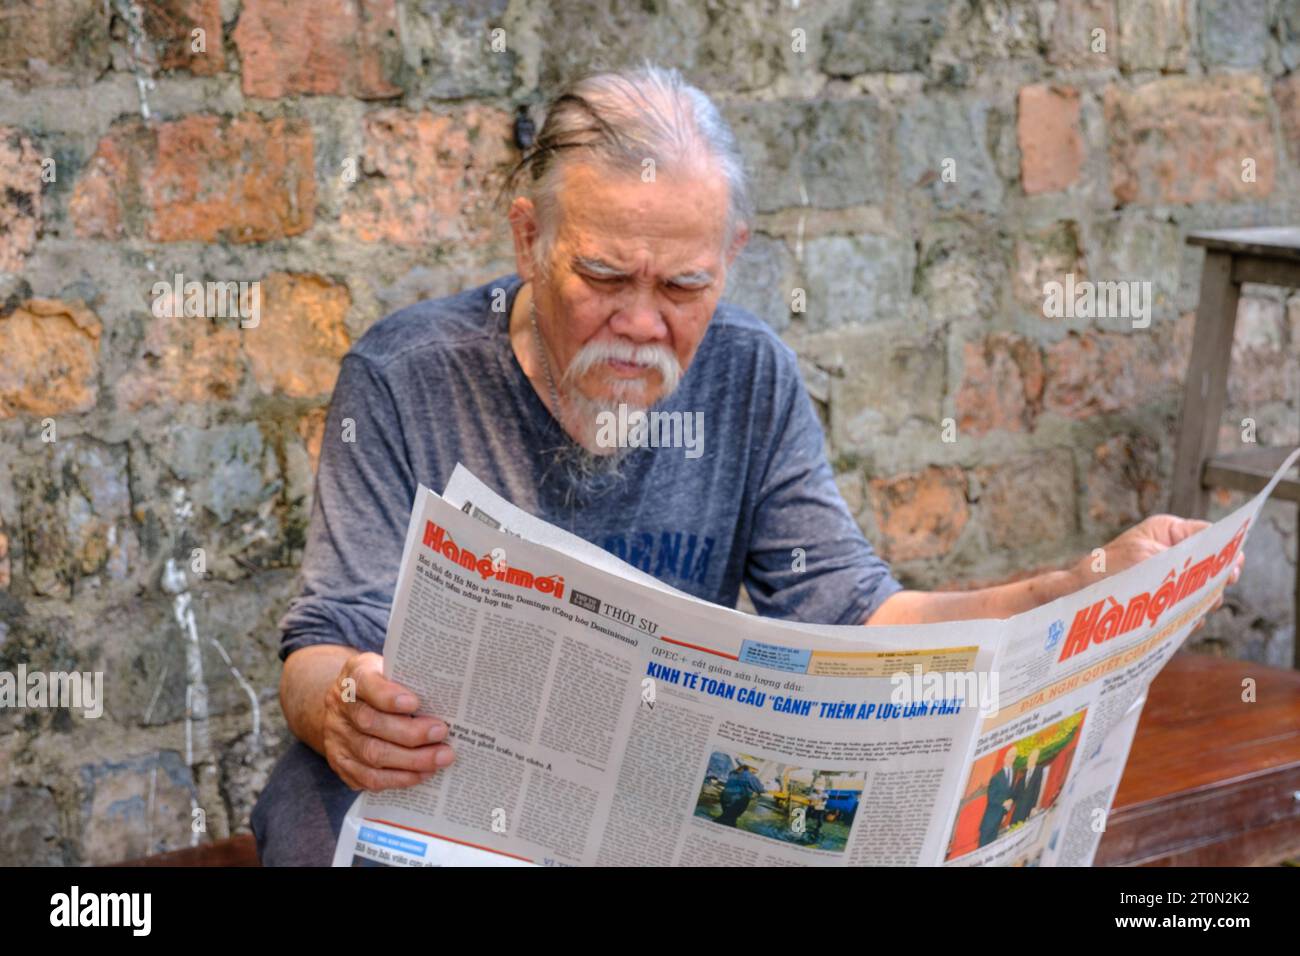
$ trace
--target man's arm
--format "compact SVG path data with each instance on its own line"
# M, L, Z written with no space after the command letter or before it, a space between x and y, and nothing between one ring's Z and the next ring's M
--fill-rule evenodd
M1094 570L1091 556L1083 558L1067 569L1051 571L1017 582L963 592L923 592L912 590L899 591L887 598L864 623L870 626L930 623L955 620L1010 617L1074 592L1090 584L1135 565L1173 546L1209 526L1208 521L1159 514L1148 518L1124 532L1104 547L1104 570ZM1245 557L1242 552L1237 557L1228 580L1229 585L1237 583ZM1223 602L1221 597L1210 610L1217 608Z
M341 672L346 661L358 652L355 648L339 645L319 644L302 648L289 655L284 662L280 684L280 702L288 726L293 735L319 753L325 756L324 741L325 695L340 678Z
M753 408L767 427L750 446L752 462L745 493L751 516L743 581L759 615L820 624L859 625L889 596L904 589L862 533L838 487L824 448L824 434L812 402L799 379L798 358L782 343L773 352L774 377L757 391Z
M281 621L281 705L291 732L326 759L330 766L351 788L374 790L412 785L452 759L444 723L434 717L413 717L420 704L412 692L384 678L381 650L416 482L402 438L401 415L380 369L354 350L344 358L326 419L302 573L303 589Z
M931 623L982 618L1005 618L1018 614L1076 591L1087 583L1078 580L1074 571L1056 570L1019 581L981 589L959 592L903 590L888 597L864 623L872 626Z

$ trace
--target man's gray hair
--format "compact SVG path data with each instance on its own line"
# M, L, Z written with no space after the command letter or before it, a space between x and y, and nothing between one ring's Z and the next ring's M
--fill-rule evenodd
M741 226L750 223L752 208L743 158L732 130L708 95L685 81L678 70L646 63L636 69L589 74L565 86L547 105L545 119L534 145L508 175L506 190L525 193L534 203L539 229L534 258L539 267L549 267L559 218L558 192L564 159L569 153L611 169L641 174L646 159L654 160L655 172L689 167L710 158L727 181L729 198L724 244L729 247Z

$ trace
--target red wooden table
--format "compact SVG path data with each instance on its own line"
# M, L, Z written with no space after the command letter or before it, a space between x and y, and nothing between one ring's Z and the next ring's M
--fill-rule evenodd
M1217 866L1266 865L1300 855L1300 671L1269 668L1247 662L1179 652L1153 682L1095 862L1099 865L1152 865ZM1242 702L1245 678L1254 679L1255 703Z

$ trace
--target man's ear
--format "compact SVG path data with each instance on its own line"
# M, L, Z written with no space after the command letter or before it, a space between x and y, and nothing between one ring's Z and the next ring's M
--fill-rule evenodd
M508 217L511 227L516 259L516 272L526 281L534 280L534 245L537 241L539 232L536 217L536 211L531 199L521 196L515 198L510 207Z
M742 224L738 227L726 254L728 269L730 267L750 238L750 230L748 224Z

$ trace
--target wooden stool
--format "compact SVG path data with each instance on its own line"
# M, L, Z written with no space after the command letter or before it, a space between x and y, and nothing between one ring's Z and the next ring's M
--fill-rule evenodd
M1261 447L1217 455L1218 432L1226 398L1226 388L1241 284L1246 282L1300 289L1300 228L1247 228L1191 233L1186 242L1206 248L1191 354L1177 436L1170 512L1185 518L1205 518L1210 488L1221 487L1253 494L1261 490L1286 458L1287 448ZM1300 504L1300 480L1288 474L1276 486L1273 496ZM1297 624L1294 642L1294 665L1300 668L1300 559L1296 564L1295 602Z

